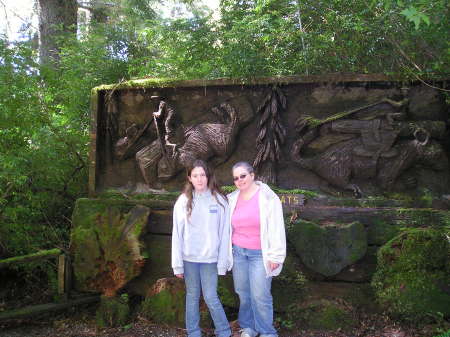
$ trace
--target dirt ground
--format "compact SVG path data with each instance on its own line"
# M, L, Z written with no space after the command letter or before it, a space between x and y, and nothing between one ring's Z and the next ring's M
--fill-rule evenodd
M95 307L86 308L72 309L66 312L49 316L0 322L0 337L89 337L93 336L106 337L183 337L187 334L184 329L159 325L139 316L135 317L131 323L124 327L100 329L95 326ZM294 328L290 330L279 328L279 337L430 337L438 335L435 326L423 327L419 330L409 326L400 326L383 315L372 315L365 317L360 317L359 324L350 331L335 331L303 330L299 328ZM214 336L212 329L204 330L203 337L210 337ZM237 331L237 327L233 330Z

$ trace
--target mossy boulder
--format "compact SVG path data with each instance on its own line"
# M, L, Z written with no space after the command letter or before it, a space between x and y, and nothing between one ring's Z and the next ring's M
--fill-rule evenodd
M116 327L123 326L127 324L130 312L130 309L128 301L128 296L125 294L113 297L101 296L100 304L96 312L96 325L101 328L110 327Z
M112 298L125 284L135 277L140 274L144 261L144 257L141 253L141 245L140 238L145 231L150 209L144 206L114 205L105 202L83 199L77 201L73 216L73 223L74 227L71 234L71 250L73 254L73 263L76 289L83 291L100 292Z
M443 229L439 230L430 228L415 228L407 230L394 238L379 249L377 258L378 262L377 269L372 281L378 301L393 315L406 320L424 320L431 317L443 315L446 317L450 317L450 243Z
M185 312L185 296L186 294L184 281L175 277L159 279L151 288L141 306L141 314L146 317L156 322L180 327L184 326Z
M301 220L288 225L288 239L292 244L303 262L307 267L325 276L332 276L337 274L346 267L354 263L360 259L365 255L367 248L367 234L363 225L359 222L355 222L343 224L332 222L325 222L321 224Z

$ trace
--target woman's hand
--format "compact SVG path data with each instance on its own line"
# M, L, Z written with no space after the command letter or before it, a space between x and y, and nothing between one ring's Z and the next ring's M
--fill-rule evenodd
M268 261L268 263L270 271L272 271L279 267L279 265L281 264L277 263L274 262Z
M184 274L175 274L176 277L182 279L184 278Z

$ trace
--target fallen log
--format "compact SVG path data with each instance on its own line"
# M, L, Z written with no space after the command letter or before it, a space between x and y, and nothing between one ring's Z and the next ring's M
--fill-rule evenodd
M100 300L99 294L94 296L90 296L67 301L62 303L52 303L37 305L30 306L18 309L5 311L0 313L0 320L15 319L27 317L36 315L46 313L63 310L71 307L86 304L92 303L96 302Z

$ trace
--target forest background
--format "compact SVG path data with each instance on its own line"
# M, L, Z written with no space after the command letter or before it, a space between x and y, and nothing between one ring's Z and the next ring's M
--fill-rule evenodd
M216 11L198 1L118 0L36 0L35 7L39 20L38 27L29 19L13 14L23 22L19 35L0 34L0 258L21 255L48 248L68 248L71 223L70 219L75 200L87 195L87 167L90 90L97 85L115 83L134 78L151 77L185 79L242 78L285 75L309 75L331 73L381 73L403 80L419 80L433 85L430 80L449 79L450 51L450 14L448 0L221 0ZM54 287L54 266L47 262L22 267L14 272L23 282L23 289L38 287L45 281ZM0 11L6 8L5 0L0 0Z

